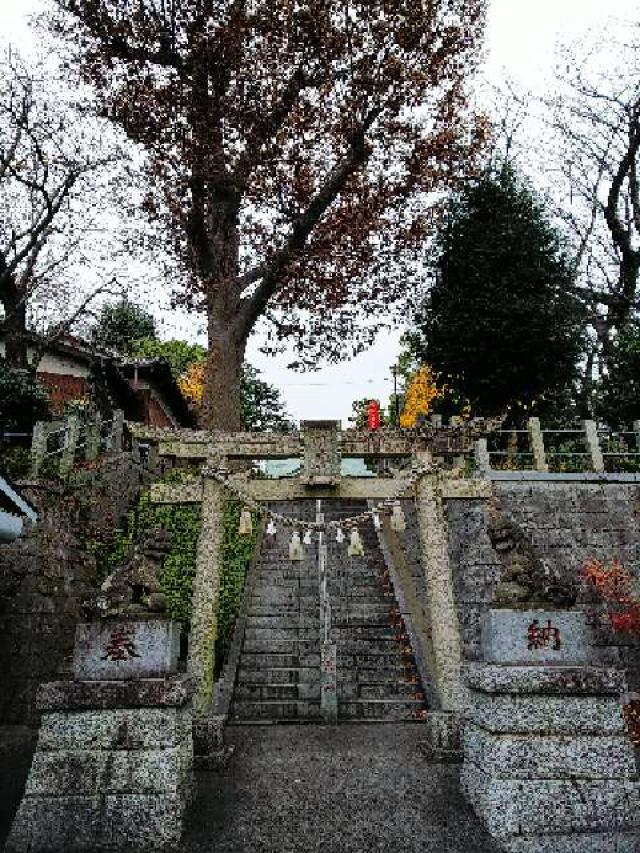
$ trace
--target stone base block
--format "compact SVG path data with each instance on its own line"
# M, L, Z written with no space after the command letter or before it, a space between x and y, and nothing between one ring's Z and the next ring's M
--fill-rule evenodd
M26 797L21 805L5 849L5 853L114 853L121 851L177 851L182 833L185 796L180 793L144 795L127 793L118 795L96 796L52 796Z
M578 779L635 779L637 773L635 757L631 741L624 735L600 736L551 735L532 738L522 734L494 734L473 723L466 723L464 734L464 759L477 767L492 768L493 777L511 779L558 779L572 777Z
M473 662L465 664L463 672L465 685L472 690L482 693L495 694L577 696L619 696L627 690L627 680L624 671L602 666L578 666L498 665Z
M174 707L185 706L193 696L195 684L191 679L182 675L166 677L154 679L101 681L62 681L45 683L40 686L37 693L37 706L40 711L48 712L59 711L63 712L93 710L107 710Z
M180 643L180 624L166 619L149 619L142 621L134 621L106 619L100 622L82 623L77 626L74 654L74 678L79 681L127 680L160 677L176 672Z
M462 760L462 747L460 735L461 721L460 714L455 712L429 711L425 720L425 727L427 735L426 745L429 758L434 761L445 763L455 763Z
M187 707L175 708L149 708L56 712L43 714L39 733L38 751L64 750L157 750L174 747L178 744L188 743L191 732L191 711Z
M85 750L36 752L25 790L26 797L55 796L61 792L70 795L126 794L132 791L142 794L165 794L180 791L187 782L192 763L190 751L184 748L173 747L155 750L151 749L136 751L93 751Z
M622 735L625 730L622 707L617 697L568 696L487 694L473 691L470 696L469 703L465 711L465 719L495 733L502 733L538 735Z
M465 762L461 775L461 782L466 795L492 835L502 841L525 833L547 835L552 829L556 834L626 832L640 827L640 787L636 781L609 779L598 780L562 779L540 779L520 780L500 779L489 775L479 766Z
M226 722L226 715L214 715L202 716L198 715L193 718L193 742L194 756L208 755L210 752L220 750L224 745L224 726Z
M167 690L163 681L158 689L149 690L149 681L142 692L145 700L160 694L166 704L162 707L103 708L102 699L111 696L108 684L92 682L88 697L99 705L88 710L53 710L43 715L40 736L25 789L6 847L7 853L119 853L176 850L182 833L183 819L190 795L193 758L191 709L186 704L188 692L175 688ZM56 688L54 707L66 704L77 705L76 687L82 692L83 703L87 698L81 685L72 684L66 691ZM136 685L129 683L128 692Z
M194 769L198 771L208 771L221 770L228 767L235 750L235 746L224 746L219 749L211 752L206 755L194 756Z
M636 834L608 833L586 833L571 835L525 836L502 842L501 846L505 853L640 853L640 836Z
M193 721L193 732L194 766L196 770L215 770L222 769L228 765L233 753L233 747L224 745L224 726L227 719L226 715L196 716Z

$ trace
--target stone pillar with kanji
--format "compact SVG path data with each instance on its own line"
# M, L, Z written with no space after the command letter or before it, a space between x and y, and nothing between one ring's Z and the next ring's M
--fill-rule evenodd
M193 759L192 728L192 680L179 668L180 626L165 615L166 601L158 586L157 575L170 544L167 535L160 529L147 533L132 548L124 564L106 580L95 599L84 604L92 619L76 627L72 680L42 684L36 700L42 715L38 743L23 796L6 845L6 853L88 853L92 851L161 851L178 849L186 807L190 794Z
M193 758L191 724L191 681L178 672L179 627L165 619L138 620L112 619L77 626L73 680L43 684L36 699L42 715L38 743L23 797L6 848L9 853L84 853L102 850L134 851L171 850L179 844L190 786Z
M493 609L485 615L482 626L483 661L465 665L463 675L468 694L463 737L464 760L461 778L465 794L502 850L518 853L630 853L639 849L640 789L633 745L625 730L621 697L626 690L625 674L618 670L590 665L588 626L582 612L532 608L523 610Z

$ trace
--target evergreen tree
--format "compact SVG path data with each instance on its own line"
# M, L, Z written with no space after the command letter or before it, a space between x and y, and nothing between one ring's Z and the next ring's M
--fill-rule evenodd
M170 363L172 373L176 379L185 373L192 364L205 362L206 358L206 350L203 346L176 339L161 341L154 338L142 338L133 342L129 348L129 355L141 358L164 358Z
M291 431L294 426L287 412L279 390L274 386L260 378L260 371L246 362L242 366L241 389L241 407L242 427L247 430L258 431L272 430L277 431Z
M634 421L640 419L640 324L637 320L623 331L615 342L612 352L607 362L607 374L600 378L598 391L597 412L601 418L614 427L631 427Z
M563 252L557 235L548 222L541 204L529 188L520 181L509 166L499 172L487 174L454 201L437 241L436 280L425 303L420 309L409 338L416 357L447 378L470 403L473 415L499 414L507 410L543 413L553 407L553 399L574 384L581 351L583 312L573 292L573 265Z
M103 306L96 324L91 331L91 341L96 347L113 350L119 354L128 355L132 350L134 342L144 338L156 339L155 321L152 316L142 308L124 297L121 301Z

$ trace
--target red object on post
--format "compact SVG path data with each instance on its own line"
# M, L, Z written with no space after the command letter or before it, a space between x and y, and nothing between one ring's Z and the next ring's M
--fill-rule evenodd
M368 428L371 430L377 430L380 426L380 404L376 401L370 401L367 408Z

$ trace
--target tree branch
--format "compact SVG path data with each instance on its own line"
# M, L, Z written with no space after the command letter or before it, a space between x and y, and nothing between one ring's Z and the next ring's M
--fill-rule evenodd
M370 154L370 149L366 142L365 135L382 110L377 108L370 112L361 126L352 135L348 152L344 158L328 175L324 183L309 203L306 209L293 224L290 235L282 248L264 265L261 283L253 294L242 301L240 310L235 325L236 336L242 341L247 338L256 322L263 312L270 298L276 293L282 274L304 248L310 235L317 224L340 193L355 170L366 162Z
M275 136L286 120L297 100L301 92L310 83L302 66L300 64L295 70L283 91L279 100L273 108L259 119L248 134L248 142L245 150L239 159L234 172L234 179L239 187L243 187L249 175L258 162L260 150L267 141Z
M640 126L636 125L630 133L628 146L619 164L612 181L605 209L605 218L614 241L619 248L624 258L632 259L638 255L637 251L633 249L629 232L622 223L619 216L618 208L623 185L625 179L629 173L640 148Z
M109 18L109 26L105 26L103 22L92 18L81 6L76 0L60 0L59 4L62 9L73 16L85 26L91 35L110 48L112 56L123 61L133 61L152 64L174 69L179 71L183 69L183 59L175 48L175 34L169 29L166 34L169 39L162 39L159 48L153 49L134 45L131 40L116 33L113 19ZM158 34L162 35L162 28Z
M75 322L87 309L89 305L95 298L104 293L109 293L115 296L122 291L118 289L111 290L112 285L116 284L115 277L112 280L99 286L90 293L70 316L55 325L50 332L42 336L38 336L37 342L34 345L34 352L31 364L36 368L48 346L49 346L67 332Z

